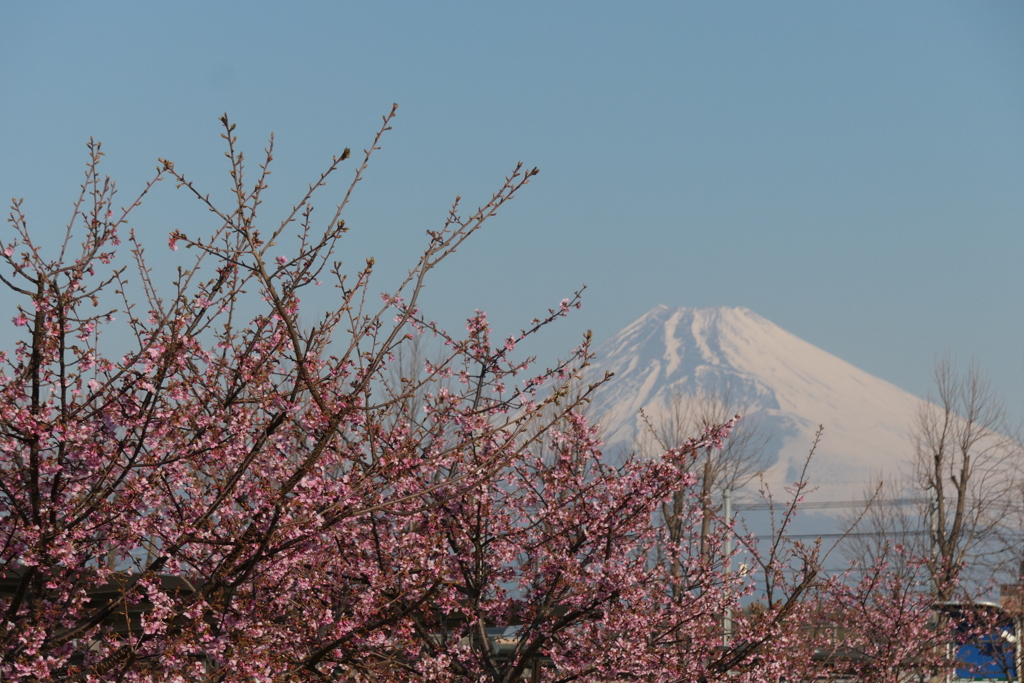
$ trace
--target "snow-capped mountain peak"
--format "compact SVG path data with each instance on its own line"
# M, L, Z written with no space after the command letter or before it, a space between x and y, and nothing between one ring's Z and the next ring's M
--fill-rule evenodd
M820 423L826 429L810 469L811 483L819 488L815 498L859 498L869 479L883 473L894 474L912 453L908 435L922 402L918 398L798 338L747 308L675 308L659 305L596 348L592 376L601 376L607 369L616 374L598 393L594 408L609 446L631 446L646 427L639 415L640 409L655 423L680 396L710 395L725 396L773 437L768 443L770 465L765 478L776 490L796 479Z

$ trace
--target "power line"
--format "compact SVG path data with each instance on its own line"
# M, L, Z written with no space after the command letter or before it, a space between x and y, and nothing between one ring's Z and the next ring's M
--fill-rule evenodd
M863 500L855 501L808 501L797 504L797 509L820 509L843 508L853 508L871 506L898 506L927 503L928 499L918 498L883 499L868 501ZM741 503L732 505L734 510L739 511L768 510L774 508L781 509L785 506L778 504L773 506L766 503Z
M927 535L928 531L901 531L898 533L891 533L887 531L851 531L848 533L786 533L785 539L852 539L872 537L901 536L923 536ZM766 539L774 539L775 537L769 533L764 533L755 537L760 541Z
M931 499L923 498L902 498L898 499L882 499L871 501L809 501L800 503L796 506L797 510L843 508L862 508L875 506L888 507L931 503ZM733 503L732 507L733 511L765 511L773 509L784 510L788 508L790 504L746 503ZM1024 506L1018 503L1005 502L995 505L1000 509L1010 511L1024 511Z

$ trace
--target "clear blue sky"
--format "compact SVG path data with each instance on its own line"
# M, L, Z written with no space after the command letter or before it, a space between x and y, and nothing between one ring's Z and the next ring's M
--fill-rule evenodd
M400 104L399 118L352 208L346 258L355 263L371 253L383 263L379 289L411 262L426 229L438 227L456 193L473 202L485 199L518 160L542 168L538 180L431 282L428 309L453 326L477 307L488 310L500 330L517 327L587 282L585 309L546 339L551 351L572 346L585 328L603 340L655 305L745 305L814 344L920 395L929 390L932 359L945 351L981 361L1019 416L1024 407L1024 2L590 2L446 3L250 2L12 2L0 4L0 197L23 197L37 231L57 230L68 214L90 135L104 142L107 170L129 195L149 175L159 156L171 159L216 195L228 189L217 118L228 111L253 157L276 132L275 216L342 147L363 148L393 101ZM207 216L165 183L134 224L156 236L206 220Z

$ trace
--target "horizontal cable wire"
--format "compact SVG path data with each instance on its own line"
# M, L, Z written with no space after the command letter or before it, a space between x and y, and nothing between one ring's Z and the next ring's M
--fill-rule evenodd
M857 501L808 501L797 504L797 509L819 509L864 507L868 505L891 506L898 506L927 503L929 499L919 498L902 498L895 499L867 501L863 500ZM773 507L766 503L733 503L732 508L736 511L768 510ZM775 504L774 508L781 509L789 505Z

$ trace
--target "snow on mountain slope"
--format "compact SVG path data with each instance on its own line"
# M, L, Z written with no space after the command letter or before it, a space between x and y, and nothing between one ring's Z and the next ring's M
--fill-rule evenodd
M746 406L747 420L757 420L775 436L769 444L772 463L764 476L774 492L796 480L820 423L826 429L809 471L815 500L850 500L859 498L872 476L896 474L913 452L909 432L921 404L920 399L802 340L746 308L672 308L660 305L596 348L596 358L589 377L599 377L608 369L616 376L598 391L593 412L604 428L604 438L610 447L630 447L643 426L638 414L641 408L656 423L676 394L729 392L730 398Z

